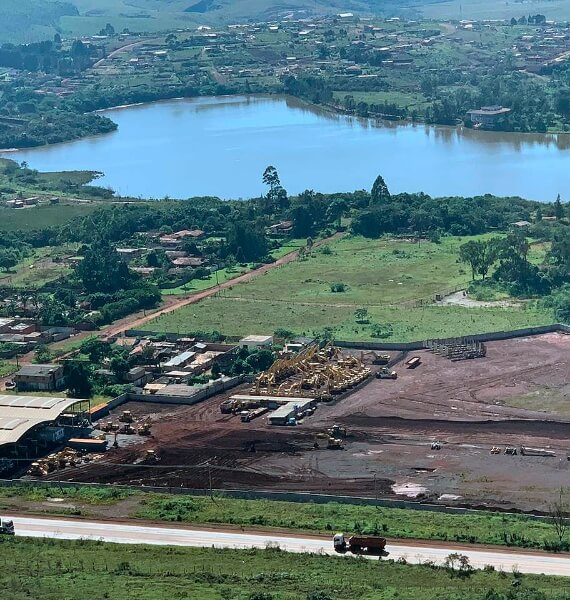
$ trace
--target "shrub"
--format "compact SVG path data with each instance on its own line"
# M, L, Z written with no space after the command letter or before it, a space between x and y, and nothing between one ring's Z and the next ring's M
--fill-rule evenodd
M330 286L331 292L336 293L342 293L346 291L347 291L347 285L341 282L335 282L337 283L332 283Z

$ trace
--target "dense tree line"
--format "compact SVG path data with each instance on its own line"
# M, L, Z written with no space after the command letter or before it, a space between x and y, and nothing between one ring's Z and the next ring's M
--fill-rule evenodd
M81 72L89 67L96 59L102 55L102 50L92 45L88 45L79 40L75 40L69 47L63 48L60 36L56 35L53 41L45 41L23 45L3 44L0 48L0 66L30 72L40 72L48 74L55 74L61 76L70 76Z
M381 175L376 179L370 192L364 190L339 194L323 194L309 190L290 198L281 184L276 169L271 166L264 171L263 180L268 189L264 196L246 201L225 201L211 197L195 198L188 201L163 201L104 205L85 217L76 218L61 227L37 231L21 231L4 236L0 241L0 258L14 251L23 257L30 248L74 242L82 245L80 253L83 258L72 276L59 282L56 291L40 300L42 321L48 325L80 320L85 311L96 311L95 321L99 323L111 321L143 308L150 308L160 301L159 289L132 272L116 253L116 246L149 247L149 235L165 235L181 229L202 229L208 239L198 244L192 239L181 244L190 255L203 257L211 264L260 263L273 261L268 252L280 243L269 234L269 226L281 221L290 221L291 236L308 239L342 229L342 217L350 217L352 233L374 238L385 235L427 237L436 242L444 235L469 235L510 230L512 222L532 221L531 232L534 237L553 242L547 264L537 268L527 260L528 249L511 234L504 243L494 245L483 242L471 242L462 249L461 259L470 265L474 277L492 277L514 293L546 294L570 282L570 241L564 224L569 216L568 206L558 200L550 205L516 198L497 198L489 195L470 198L452 197L434 198L422 193L391 194ZM170 263L163 251L155 250L146 256L143 266L155 267L157 272L154 283L166 287L176 287L192 279L210 275L204 267L186 270L182 281L177 281L178 273L170 275ZM541 221L544 215L557 221Z
M116 124L106 117L94 114L87 114L77 109L71 101L57 96L40 94L26 85L20 86L6 83L0 85L0 147L6 148L19 147L32 147L52 143L56 143L85 136L109 132L116 129Z

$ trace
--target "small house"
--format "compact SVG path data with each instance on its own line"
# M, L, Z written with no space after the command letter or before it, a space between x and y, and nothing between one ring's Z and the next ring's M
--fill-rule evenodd
M55 391L65 388L65 379L63 373L63 366L55 364L32 364L25 366L15 374L14 379L18 391Z

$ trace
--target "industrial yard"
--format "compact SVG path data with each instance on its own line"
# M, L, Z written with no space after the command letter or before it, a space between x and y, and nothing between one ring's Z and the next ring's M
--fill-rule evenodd
M570 336L558 333L486 343L484 357L456 361L427 349L410 354L391 352L390 368L397 372L397 380L372 376L387 367L375 364L378 354L356 350L343 351L341 359L371 371L368 377L327 401L313 402L292 422L272 423L268 406L299 404L301 398L310 399L311 391L299 384L288 398L262 386L268 374L191 406L132 401L114 411L102 421L117 420L127 409L135 422L151 422L151 436L133 435L95 462L58 471L47 478L196 488L299 490L340 494L390 497L528 510L545 508L559 487L567 484L569 475L570 425L566 404L570 390ZM243 401L252 404L245 412L259 411L252 419L245 419ZM413 357L420 358L416 368L405 367ZM516 455L504 454L507 447L516 449ZM233 402L234 410L226 409Z

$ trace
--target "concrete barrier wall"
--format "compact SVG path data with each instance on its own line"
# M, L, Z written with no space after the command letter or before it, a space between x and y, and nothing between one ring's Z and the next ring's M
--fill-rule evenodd
M179 405L193 405L222 391L224 391L236 386L244 380L243 376L238 376L222 381L216 382L194 393L191 393L187 396L178 396L154 394L143 394L131 392L127 392L109 401L98 410L91 415L91 420L96 421L106 416L112 410L130 401L146 402L153 403Z
M168 404L184 404L191 405L221 392L233 388L243 381L243 376L237 376L226 380L217 381L187 396L178 396L163 394L140 394L129 392L128 396L130 401L152 402Z
M558 332L570 333L570 325L559 324L554 324L508 331L491 332L479 334L460 336L483 342L494 341L539 335L547 333ZM365 350L375 350L410 351L425 349L425 340L406 342L354 341L335 340L334 342L337 346L347 348L353 348ZM154 336L159 336L164 335L167 340L174 341L183 336L178 334L154 332L138 330L129 330L125 333L131 337ZM226 338L226 344L219 344L219 346L228 346L227 342L234 341L239 341L239 338ZM208 344L213 348L214 344Z
M559 332L570 333L570 326L562 324L552 324L543 326L533 327L509 331L490 332L486 333L462 336L464 337L482 342L494 341L541 335L547 333ZM355 342L351 341L335 340L334 342L337 346L347 348L353 348L367 350L396 350L407 351L420 350L426 347L425 340L406 343L384 342ZM457 336L448 340L456 340Z
M28 486L36 488L98 488L105 487L147 493L156 493L195 496L213 496L249 500L263 500L321 504L334 503L347 505L374 506L385 508L390 508L463 515L487 515L491 512L499 512L506 515L523 516L532 519L542 520L549 519L548 515L533 513L482 510L463 507L442 505L406 500L378 499L367 497L338 496L327 494L320 494L308 492L283 492L256 490L197 489L176 487L144 486L135 488L128 486L112 484L83 483L51 481L34 481L6 480L0 479L0 487L17 487Z
M129 401L129 393L125 393L120 395L101 406L101 408L95 412L90 415L93 422L100 419L107 415L112 410L125 403Z

